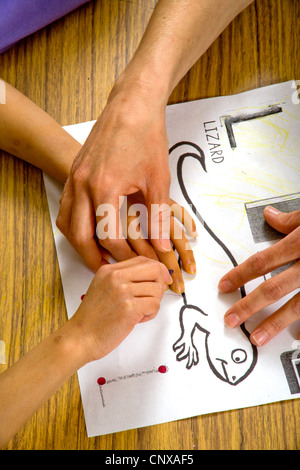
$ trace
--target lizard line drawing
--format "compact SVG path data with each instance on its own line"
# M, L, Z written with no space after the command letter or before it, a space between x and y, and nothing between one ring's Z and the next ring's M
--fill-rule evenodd
M186 360L186 368L190 369L199 363L199 353L194 340L194 335L197 330L205 335L205 349L207 362L211 370L217 378L231 385L236 385L243 381L253 370L257 362L257 348L250 341L250 334L247 330L244 324L232 331L230 335L224 334L224 324L218 327L215 322L212 326L210 319L211 315L209 315L198 306L194 305L188 303L186 293L182 294L184 305L180 308L179 319L181 334L177 341L173 345L173 349L176 354L176 360L181 361ZM206 231L225 253L234 267L237 266L237 262L228 247L224 244L207 224L197 209L190 197L186 188L183 178L183 164L186 158L193 158L197 160L204 171L207 172L205 161L205 155L202 149L197 145L191 142L183 141L172 146L169 150L170 156L174 150L182 146L189 146L189 151L181 154L177 161L177 178L182 193L186 201L201 224ZM240 289L241 298L246 295L244 285Z

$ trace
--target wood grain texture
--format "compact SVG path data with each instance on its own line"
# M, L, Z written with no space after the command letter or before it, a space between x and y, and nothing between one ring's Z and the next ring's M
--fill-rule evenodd
M63 125L76 123L97 118L104 106L109 92L116 78L134 53L155 5L155 0L95 0L24 40L0 56L0 76L33 100ZM0 290L0 338L6 342L7 365L0 365L0 373L67 319L60 277L41 172L33 167L2 152L0 156L0 211L1 217L0 258L1 277ZM180 449L300 449L300 400L290 401L214 414L88 439L86 433L77 375L74 375L26 424L7 445L5 449L129 449L173 450ZM293 79L300 79L299 51L300 25L300 2L296 0L258 0L237 17L192 68L171 94L170 103L241 92L253 88ZM215 16L212 6L211 22Z

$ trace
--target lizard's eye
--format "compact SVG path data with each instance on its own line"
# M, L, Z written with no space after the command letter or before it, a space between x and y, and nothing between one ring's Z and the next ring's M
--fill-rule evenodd
M232 351L231 355L232 361L238 364L242 363L246 361L247 357L246 351L242 349L236 349Z

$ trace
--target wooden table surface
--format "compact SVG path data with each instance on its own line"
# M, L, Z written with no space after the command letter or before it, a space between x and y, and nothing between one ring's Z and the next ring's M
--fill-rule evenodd
M0 57L0 76L33 100L63 125L96 119L104 106L109 92L116 78L134 53L155 5L155 0L95 0L19 43ZM67 317L42 176L39 170L2 152L0 156L0 210L1 218L0 257L1 280L0 287L0 338L6 342L6 364L0 366L0 373L65 321ZM95 438L87 438L77 375L76 373L26 424L4 449L102 449L127 450L148 449L152 450L237 449L300 449L300 399L202 416ZM300 0L258 0L238 16L199 60L173 92L170 103L230 94L293 79L300 79L299 43L300 39ZM215 18L212 7L211 21Z

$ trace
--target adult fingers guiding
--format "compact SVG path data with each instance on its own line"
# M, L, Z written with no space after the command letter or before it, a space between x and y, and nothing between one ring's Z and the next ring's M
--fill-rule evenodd
M243 263L233 269L222 278L219 283L219 288L220 292L225 293L233 292L233 291L250 281L256 278L264 275L300 257L300 244L299 242L300 232L298 228L274 245L253 255Z
M263 346L279 333L283 330L288 326L297 320L300 320L300 293L298 293L277 311L271 315L266 319L251 333L250 338L253 343L258 346ZM299 340L300 338L300 332L299 334Z
M144 195L148 212L148 230L151 241L156 251L164 252L168 252L172 250L170 239L170 221L171 215L169 191L170 185L170 174L164 176L164 180L159 183L161 184L153 184Z
M93 208L91 205L90 200L87 194L83 192L76 197L76 192L72 192L72 197L69 189L67 188L61 199L62 206L56 222L57 226L65 236L73 247L85 261L87 265L92 271L96 272L102 264L107 263L103 258L103 254L97 243L95 236L95 222Z
M267 222L274 228L280 232L287 234L291 232L300 226L300 210L295 211L287 213L282 212L271 206L267 206L264 210L264 216Z
M238 302L226 312L224 319L226 326L234 328L244 322L257 312L281 299L296 289L300 286L300 262L297 262L291 267L272 278L264 282L245 297Z
M116 261L121 261L135 257L136 255L131 248L127 240L124 238L119 215L119 199L116 203L115 198L108 198L109 202L103 203L99 200L95 205L95 209L97 224L96 233L100 245L104 248L113 256Z

